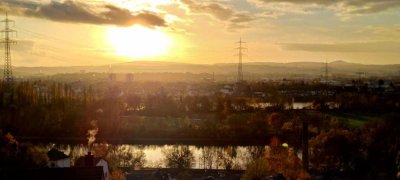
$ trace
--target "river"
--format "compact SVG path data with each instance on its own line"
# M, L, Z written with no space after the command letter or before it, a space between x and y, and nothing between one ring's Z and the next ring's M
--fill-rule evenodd
M136 145L124 144L120 145L102 144L95 144L93 148L94 149L101 147L104 149L108 149L108 157L112 157L112 161L121 167L128 166L132 166L129 162L142 153L144 161L144 167L166 167L164 161L166 154L174 149L187 148L193 153L193 164L192 168L199 169L207 168L208 169L224 169L229 164L235 169L245 169L247 164L259 157L261 157L268 146L204 146L182 145ZM88 151L88 146L80 144L79 145L57 144L44 144L46 145L40 145L49 150L53 147L61 151L70 156L73 161L82 156L86 155Z

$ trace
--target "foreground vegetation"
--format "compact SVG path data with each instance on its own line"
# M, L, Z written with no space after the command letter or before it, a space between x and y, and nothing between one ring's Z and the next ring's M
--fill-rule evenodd
M101 142L128 142L153 139L193 144L217 144L222 142L226 144L255 144L262 145L269 144L269 148L262 150L254 155L253 161L248 164L245 177L263 179L272 174L281 175L287 178L305 178L314 177L348 179L348 178L385 179L395 178L400 168L400 128L399 99L397 91L386 93L381 88L373 92L361 90L346 90L319 84L301 84L279 85L264 83L247 83L240 93L229 95L223 94L218 90L224 85L211 83L190 84L186 83L124 83L90 82L60 83L50 81L16 82L10 100L4 99L5 89L1 88L0 93L2 100L0 115L1 154L0 156L1 168L13 163L15 167L43 167L46 163L46 158L42 158L44 150L36 147L29 143L17 143L17 139L37 137L43 140L50 140L74 138L83 143L89 129L98 128L97 140ZM168 167L185 169L191 167L191 153L186 149L174 149L164 155L167 157L188 160L179 164L165 162ZM305 167L295 153L305 149L302 145L303 126L306 121L308 125L309 159L309 168ZM333 92L324 94L325 90L318 94L300 98L295 94L281 94L282 90L300 89L304 92L321 90L328 89ZM311 101L312 105L306 109L292 109L293 98ZM107 153L99 153L99 156L108 156L110 160L118 158ZM328 101L337 104L337 108L329 108ZM270 104L266 107L253 105L266 102ZM261 92L266 96L257 96L252 92ZM281 145L287 142L288 148Z

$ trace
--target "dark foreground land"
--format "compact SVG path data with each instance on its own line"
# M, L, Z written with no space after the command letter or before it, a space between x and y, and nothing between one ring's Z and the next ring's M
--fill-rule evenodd
M136 170L128 174L126 177L127 180L146 179L160 179L160 180L173 178L184 179L205 180L203 179L210 180L214 179L235 180L240 180L245 171L241 170L225 170L193 169L184 170L167 168L156 169L148 169Z
M61 168L3 168L3 166L0 170L0 179L6 180L19 179L24 180L22 179L37 180L56 180L54 179L61 180L103 180L103 172L102 167L83 167Z
M246 179L265 179L272 175L282 174L286 178L308 179L318 177L325 179L394 179L400 171L400 89L395 82L388 85L382 80L375 85L354 81L349 85L331 85L312 82L259 82L228 84L211 82L195 83L170 83L148 82L136 83L100 82L74 82L60 83L52 81L32 81L17 82L10 96L5 96L6 90L0 86L0 96L2 103L0 107L0 167L27 168L44 168L48 161L45 153L49 150L33 145L37 142L52 142L86 144L86 138L91 137L106 145L94 151L95 155L110 161L110 169L117 177L121 164L112 164L117 159L124 159L124 166L133 169L133 165L143 167L143 163L134 156L112 156L106 144L166 144L203 145L269 145L253 153L242 177ZM179 168L191 172L193 153L187 148L177 148L165 153L166 157L172 154L173 159L166 159L163 165L170 168ZM236 157L235 151L229 150L217 156L218 162L224 164L227 170L235 169L229 161L224 161L226 156ZM308 105L295 109L296 100ZM185 161L177 164L174 158ZM198 170L193 170L194 175Z

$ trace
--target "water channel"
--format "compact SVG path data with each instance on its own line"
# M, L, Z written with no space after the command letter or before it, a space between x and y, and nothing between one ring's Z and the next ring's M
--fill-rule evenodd
M204 146L182 145L134 145L124 144L120 145L102 144L95 144L93 148L102 147L108 149L109 156L113 157L112 160L117 166L122 167L133 166L128 162L132 162L132 158L137 156L143 154L144 163L143 167L155 168L160 167L166 167L164 159L165 159L165 154L171 151L172 149L187 148L191 151L194 157L193 160L193 164L192 168L199 169L224 169L228 164L234 169L245 169L247 164L259 157L263 156L264 151L269 147L267 146ZM62 144L45 144L43 148L50 150L51 148L55 148L67 155L71 156L72 164L78 158L87 154L89 146L81 144L76 145Z

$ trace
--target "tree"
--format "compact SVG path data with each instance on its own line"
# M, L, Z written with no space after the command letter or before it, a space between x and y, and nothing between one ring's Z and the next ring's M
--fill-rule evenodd
M393 114L389 114L385 115L380 119L370 122L363 127L361 137L360 137L362 145L366 148L367 160L370 169L366 170L369 172L372 179L395 179L396 175L400 169L400 160L397 158L400 158L399 152L400 146L400 131L398 127L400 127L400 115L397 113Z
M275 137L273 137L270 144L265 153L264 159L266 160L267 164L267 171L276 176L282 174L285 178L290 179L310 179L309 174L303 169L301 161L297 156L293 148L281 146L279 139Z
M193 153L189 148L188 146L173 146L172 148L166 149L163 153L165 157L164 158L164 162L167 167L172 168L183 169L187 169L191 168L194 164L194 157Z
M202 148L201 161L200 163L202 163L205 170L206 169L212 169L213 167L213 165L217 165L213 163L216 161L217 157L217 151L215 147L208 147L206 146Z
M41 167L45 167L48 161L47 152L46 148L39 146L34 146L30 143L19 143L14 137L11 133L3 129L0 129L0 169L5 167L10 168L24 168Z
M263 157L256 159L247 165L246 171L242 178L243 179L252 179L256 180L269 179L270 176L275 176L278 180L279 178L294 179L311 179L310 175L304 170L302 166L301 161L297 156L293 148L281 146L281 143L277 137L273 137L270 144L267 148L265 152Z
M277 112L276 112L272 113L272 114L268 116L267 123L271 128L271 129L276 131L280 131L282 126L284 122L284 120L282 114Z
M140 108L142 101L141 97L137 95L133 94L131 94L127 96L126 101L128 105L128 109L126 110L131 111L138 111Z
M131 163L132 161L132 166L135 168L140 168L144 167L145 163L146 163L145 154L142 149L137 151L130 152L132 153L132 158Z
M349 173L354 171L356 166L356 162L361 153L359 150L360 148L356 134L352 131L344 129L332 129L327 132L323 131L315 137L310 140L310 162L312 167L321 171L327 175L331 174L334 176L339 176L342 174Z
M222 167L227 170L235 169L238 167L237 158L236 160L237 155L237 151L236 147L229 146L229 147L217 151L217 161L218 165Z
M255 160L248 165L247 166L246 170L242 178L240 179L247 180L261 180L268 179L271 174L272 173L268 171L268 165L265 159L261 158Z

